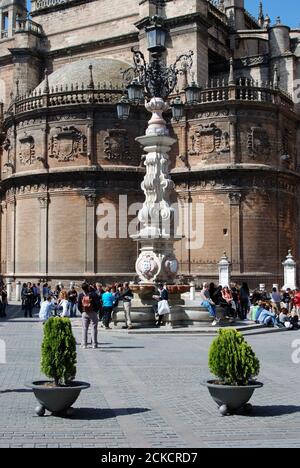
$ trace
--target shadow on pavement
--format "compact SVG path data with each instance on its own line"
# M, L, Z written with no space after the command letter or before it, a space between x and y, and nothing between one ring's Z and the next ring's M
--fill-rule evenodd
M253 408L253 413L247 416L250 417L270 417L287 415L291 414L300 413L300 406L286 405L278 405L262 406L258 406L254 405ZM244 415L246 414L241 412L240 415Z
M68 419L77 420L101 420L113 418L120 416L125 416L142 413L152 411L148 408L118 408L114 409L88 408L75 408L74 414Z

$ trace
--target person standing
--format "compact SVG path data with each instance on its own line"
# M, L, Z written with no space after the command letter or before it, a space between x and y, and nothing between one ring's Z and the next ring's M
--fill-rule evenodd
M158 286L158 290L159 294L158 296L153 296L153 298L157 300L158 304L154 306L154 311L158 316L157 320L155 324L156 327L160 327L162 323L164 315L166 315L170 313L170 308L168 303L169 297L168 288L167 290L167 285L162 285L162 284Z
M133 293L131 290L128 282L123 283L123 290L119 299L123 301L123 305L125 316L125 328L130 329L132 329L131 310L131 302L133 298Z
M34 293L31 282L28 282L26 287L23 293L24 301L24 316L26 319L28 314L31 319L32 317L32 310L34 306L34 302L35 298L34 297Z
M105 292L102 296L103 314L103 318L102 322L104 326L106 329L110 329L109 324L111 320L112 311L115 303L115 298L112 292L111 293L111 288L107 287Z
M249 309L249 301L250 293L249 289L248 284L244 282L241 287L239 292L240 306L240 316L241 320L246 320Z
M101 283L96 283L96 287L95 291L99 299L99 309L98 314L99 312L99 318L101 322L103 318L103 310L102 297L105 292Z
M281 296L279 292L278 292L276 287L275 286L272 290L271 296L271 300L274 305L275 305L276 309L276 310L280 312L281 305L280 307L281 300Z
M69 317L71 316L70 309L70 303L68 299L68 294L67 292L63 290L60 294L58 300L58 306L59 316L62 317Z
M94 290L90 289L89 285L85 282L82 286L83 292L79 295L78 300L78 308L82 316L82 342L81 346L83 349L87 349L88 331L90 324L92 324L92 345L93 349L97 349L98 345L98 303L99 305L98 298Z
M68 292L68 299L70 306L70 316L72 317L76 317L77 307L78 294L74 286L72 285L71 289Z

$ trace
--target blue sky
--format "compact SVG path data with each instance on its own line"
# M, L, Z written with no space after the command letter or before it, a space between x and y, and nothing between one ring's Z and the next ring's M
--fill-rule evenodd
M263 0L264 10L265 14L268 13L271 18L273 24L274 24L277 16L281 17L282 22L292 27L300 27L300 4L299 0ZM259 0L245 0L245 6L250 13L257 17L259 9Z
M275 23L276 17L281 16L282 21L292 27L300 27L300 4L299 0L263 0L265 13L268 13L272 20L272 23ZM245 6L249 12L256 17L258 16L259 0L245 0ZM28 0L28 8L30 8L30 0Z

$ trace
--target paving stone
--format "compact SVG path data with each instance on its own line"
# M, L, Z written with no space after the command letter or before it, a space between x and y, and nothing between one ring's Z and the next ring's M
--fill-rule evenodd
M47 413L45 417L38 418L34 412L37 403L32 393L25 388L24 382L39 377L40 346L42 338L42 326L28 321L18 322L17 317L0 325L0 338L5 340L7 347L8 363L0 366L0 448L11 447L24 448L33 446L42 448L97 447L121 448L132 447L175 448L179 450L191 447L300 447L300 406L295 397L299 393L300 381L299 365L293 364L291 357L293 340L299 339L300 333L292 332L247 337L261 361L261 372L260 379L265 385L253 395L254 413L250 416L238 415L226 418L220 418L216 405L201 382L210 376L207 365L207 354L212 338L205 336L177 335L124 335L112 332L108 335L100 332L101 349L86 353L78 347L77 379L91 382L91 388L82 392L74 406L75 412L71 419L54 417ZM73 332L80 343L80 329Z

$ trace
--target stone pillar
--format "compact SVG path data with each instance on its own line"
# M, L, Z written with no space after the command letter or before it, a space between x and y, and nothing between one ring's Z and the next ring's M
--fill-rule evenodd
M95 243L96 221L96 193L85 194L86 202L86 215L85 238L86 242L85 247L85 273L90 274L95 274Z
M228 286L229 288L230 282L230 263L227 256L226 252L224 252L223 256L220 261L218 265L219 269L219 285L222 285L222 287Z
M21 281L17 281L16 284L16 301L19 301L17 302L21 301Z
M284 267L284 284L283 289L285 289L289 288L293 290L296 288L296 263L293 258L291 250L289 250L285 261L282 263Z
M238 162L237 153L237 120L236 116L230 116L229 122L230 130L229 135L230 133L230 161L233 165L234 164Z
M231 238L230 249L230 253L231 263L234 271L241 272L241 249L240 228L241 230L240 221L240 211L241 197L242 199L241 193L237 192L229 192L230 210L230 234Z
M93 113L89 111L87 121L87 156L89 161L89 165L93 165L95 162L94 150L93 145L93 130L94 124Z
M190 285L191 286L190 291L190 299L191 301L195 301L196 295L196 287L194 282L191 282Z
M3 13L1 9L0 10L0 39L2 39L3 29Z
M48 193L46 193L38 198L40 205L40 262L40 266L39 268L41 276L47 276L48 270L48 210L49 200Z
M142 283L168 282L173 283L178 271L179 265L174 253L174 238L172 226L174 218L174 212L169 199L174 192L174 184L169 175L169 160L168 153L175 140L169 137L167 126L162 114L170 109L168 105L162 98L152 98L150 102L146 104L146 109L153 114L145 134L135 140L142 145L146 154L145 162L146 174L141 186L145 196L145 201L138 217L141 224L139 233L131 238L139 243L141 252L136 263L136 271Z
M15 255L16 233L16 199L14 194L9 198L8 202L10 207L10 220L8 221L10 224L10 232L11 236L10 247L10 253L8 250L7 255L7 273L10 275L14 276L15 274Z
M13 280L11 279L7 279L7 286L6 284L7 290L7 300L10 301L12 300L12 286Z

